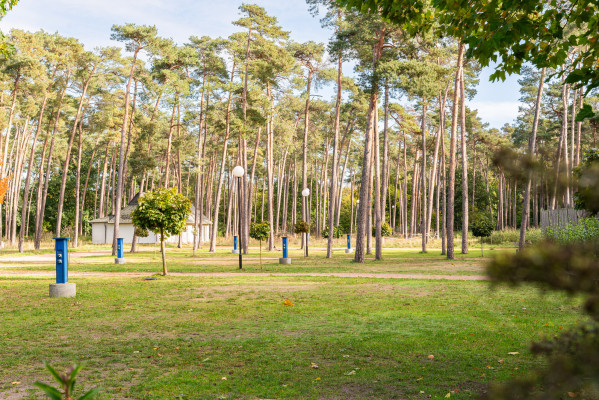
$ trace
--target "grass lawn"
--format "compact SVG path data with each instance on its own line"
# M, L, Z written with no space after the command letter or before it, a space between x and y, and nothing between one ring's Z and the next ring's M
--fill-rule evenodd
M456 399L473 398L491 382L522 374L543 361L529 355L529 341L553 335L584 320L579 311L580 299L553 294L542 295L532 288L490 290L487 282L311 277L241 277L197 277L171 276L148 281L140 277L103 277L71 278L77 285L78 297L70 299L52 299L47 296L50 279L13 276L0 279L0 399L42 399L30 386L36 379L51 383L42 363L44 359L61 368L73 363L86 364L79 377L80 388L102 387L100 399L407 399L444 398L449 392ZM412 266L425 270L428 264L451 268L440 256L398 251L387 256L388 262L363 266L350 263L350 255L328 265L323 256L313 256L305 263L279 267L269 262L264 268L302 268L406 270ZM194 264L191 255L169 249L170 269L234 270L236 265ZM107 257L75 264L73 268L102 270L115 267ZM127 270L160 271L158 260L124 265ZM282 305L287 297L295 304L292 308Z
M487 258L481 258L480 249L471 248L469 254L463 255L456 252L456 259L450 262L441 254L440 249L431 249L424 254L415 249L384 249L382 261L377 261L369 254L365 263L353 263L354 254L345 254L344 248L336 248L331 259L326 259L326 248L314 246L310 251L310 257L304 259L302 250L290 248L289 255L292 260L292 265L280 265L278 259L282 256L280 251L269 252L262 249L262 270L259 261L259 252L257 247L250 248L250 254L243 257L244 272L353 272L382 273L476 275L484 274L484 263ZM125 252L126 264L117 266L114 262L114 256L110 255L108 248L103 249L104 254L90 254L79 257L77 253L93 250L98 251L98 248L85 248L71 254L70 271L161 272L162 266L160 252L155 252L152 246L141 246L136 254ZM213 254L204 249L193 253L190 248L178 249L174 247L167 247L167 265L170 272L238 272L238 254L232 254L230 248L220 247ZM51 271L55 269L54 262L19 261L19 253L9 252L0 257L0 270L11 268L26 268L30 270L42 270ZM516 251L512 248L493 248L485 251L484 256L489 257L502 251ZM11 262L3 263L1 259L11 257ZM22 253L26 256L31 253Z

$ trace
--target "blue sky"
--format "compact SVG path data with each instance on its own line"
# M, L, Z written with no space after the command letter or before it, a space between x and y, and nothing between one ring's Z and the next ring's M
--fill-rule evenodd
M239 18L238 8L242 1L236 0L53 0L20 0L18 4L0 23L0 29L5 32L12 28L34 31L41 29L77 38L83 42L88 49L98 46L117 45L110 40L110 29L113 24L123 24L129 22L140 24L156 25L161 36L171 38L180 43L185 43L190 35L203 36L226 37L237 29L230 22ZM514 120L518 111L519 97L517 77L509 77L506 82L492 83L487 80L492 71L488 68L482 71L476 97L469 103L469 107L478 109L482 119L493 127L498 128ZM318 19L309 14L305 0L246 0L265 8L269 14L277 17L282 28L291 32L292 40L327 42L330 32L322 28Z

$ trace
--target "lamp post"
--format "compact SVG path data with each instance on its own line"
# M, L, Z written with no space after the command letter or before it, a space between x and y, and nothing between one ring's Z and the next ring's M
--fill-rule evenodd
M239 225L238 229L239 245L239 269L242 269L242 227L242 216L241 211L242 207L241 183L241 179L245 172L243 167L238 165L234 168L232 172L234 177L237 177L238 206L238 211L239 209L238 215Z
M310 191L307 187L302 190L302 195L304 199L304 209L306 213L305 217L306 219L305 223L308 223L308 227L310 226L308 220L309 220L308 216L310 211L308 207L307 198L308 195L309 197ZM308 254L308 242L309 232L306 232L305 247L305 255L307 258Z

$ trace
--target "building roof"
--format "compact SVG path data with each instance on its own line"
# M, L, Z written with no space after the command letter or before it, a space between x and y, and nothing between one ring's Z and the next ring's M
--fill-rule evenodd
M132 224L132 214L138 205L138 200L140 196L139 191L131 200L121 211L120 224ZM100 218L95 219L90 221L92 223L103 223L114 224L115 218L114 214L108 216ZM194 225L195 221L196 208L191 204L191 212L187 220L187 225ZM206 216L202 216L202 225L211 225L212 221L207 218Z

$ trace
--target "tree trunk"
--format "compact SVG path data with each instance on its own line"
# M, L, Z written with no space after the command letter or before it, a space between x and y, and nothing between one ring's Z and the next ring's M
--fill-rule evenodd
M121 210L124 176L124 157L125 135L127 126L129 119L129 101L131 85L136 64L137 56L142 46L138 46L135 51L133 56L132 63L128 80L126 87L124 103L124 115L121 130L121 135L118 170L118 175L116 187L116 199L114 207L114 228L113 233L112 256L116 255L117 247L117 241L119 233Z
M537 96L532 131L529 141L528 150L529 157L534 157L536 146L536 139L538 127L543 89L543 85L545 77L546 69L542 68ZM525 243L525 235L529 219L530 199L530 195L532 179L532 171L528 171L527 183L525 189L523 205L522 218L520 230L519 249L522 250Z
M463 213L462 220L462 254L468 254L468 233L469 223L468 219L469 215L468 194L468 170L466 134L466 118L465 97L465 93L464 70L462 65L461 71L460 88L460 109L461 107L460 116L460 135L462 159L462 209Z
M460 43L459 47L454 90L452 110L452 124L451 129L450 152L449 171L447 213L447 259L455 259L454 250L454 225L455 215L454 211L455 203L455 181L456 159L457 135L458 113L458 98L461 85L460 82L462 75L464 48L464 44Z

